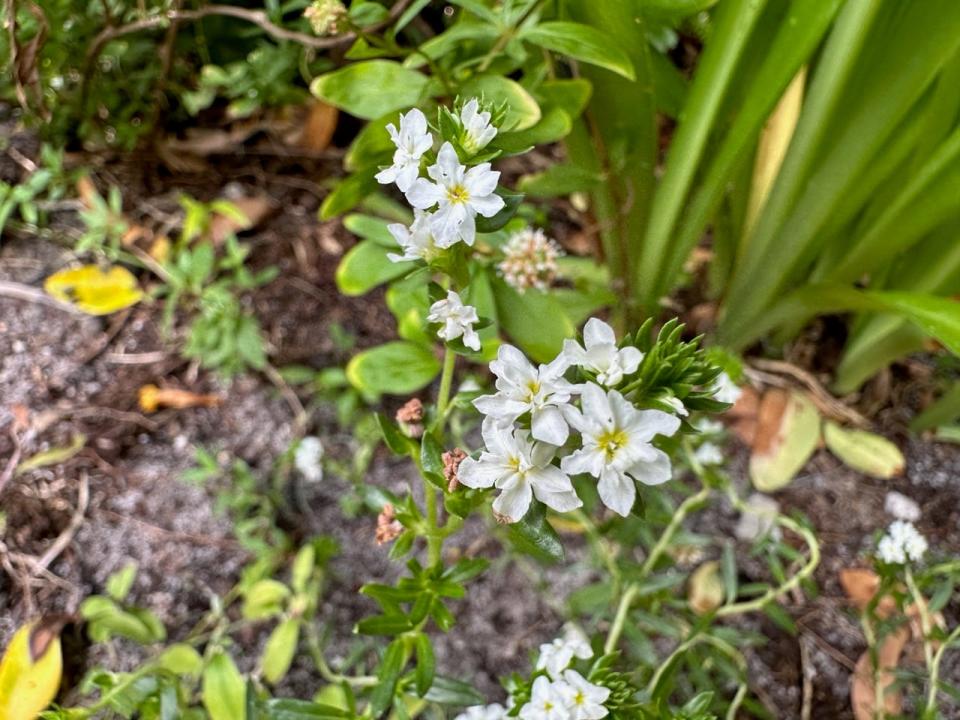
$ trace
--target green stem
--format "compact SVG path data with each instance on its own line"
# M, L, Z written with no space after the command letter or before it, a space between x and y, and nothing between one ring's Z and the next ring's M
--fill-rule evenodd
M362 687L372 687L378 683L378 678L371 676L347 676L333 672L327 663L323 654L318 633L315 626L311 623L306 623L306 637L308 650L321 677L329 683L334 684L346 683L353 686Z
M610 548L608 544L601 535L596 525L591 517L581 509L576 509L571 513L583 526L587 536L596 553L602 560L612 580L611 596L616 598L620 593L622 582L622 575L616 561L616 555Z
M710 488L705 486L699 491L685 500L678 508L668 525L650 552L640 571L641 577L646 577L652 570L657 562L666 550L673 538L685 519L693 509L707 500L711 492Z
M926 705L923 717L936 705L936 684L933 669L934 656L930 639L933 627L926 602L919 590L911 569L908 564L905 569L905 577L908 588L918 612L923 635L922 642L924 657L930 681Z
M437 402L437 429L441 434L445 421L445 416L449 403L456 357L454 352L447 348L445 351L444 359Z
M615 649L624 628L628 613L634 599L639 594L640 588L639 584L635 583L631 583L627 588L620 600L615 617L604 646L604 654L609 654Z
M955 642L960 636L960 625L958 625L943 642L934 654L930 668L929 677L929 685L926 703L923 716L925 718L932 718L936 717L937 698L937 691L939 679L940 666L944 655L949 646Z

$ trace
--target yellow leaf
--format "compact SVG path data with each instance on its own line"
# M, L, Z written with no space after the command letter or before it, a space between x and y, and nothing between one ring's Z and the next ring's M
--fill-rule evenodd
M722 604L724 595L724 587L720 572L720 564L716 561L708 561L699 566L690 577L688 587L688 601L691 608L696 614L701 615L714 611Z
M4 720L34 720L53 700L60 686L62 671L62 656L59 634L65 621L62 615L43 619L25 624L14 634L0 664L0 717Z
M47 278L44 284L45 291L56 299L72 304L80 310L91 315L106 315L136 304L142 299L143 293L138 286L136 279L128 270L119 266L114 266L105 271L95 265L86 265L61 271Z
M27 472L40 468L59 464L65 462L75 455L85 447L86 437L81 434L75 434L68 446L56 447L36 454L18 464L15 471L15 476L19 476Z

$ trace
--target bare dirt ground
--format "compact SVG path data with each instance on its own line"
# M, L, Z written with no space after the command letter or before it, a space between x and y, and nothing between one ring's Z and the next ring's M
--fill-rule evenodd
M159 329L159 306L147 304L105 319L76 316L38 302L0 296L0 471L13 454L26 458L46 449L67 446L78 433L86 439L84 449L67 461L10 479L0 491L0 505L6 520L0 540L0 645L28 616L74 609L81 598L102 591L107 576L132 560L141 567L132 599L156 611L175 637L186 632L208 607L211 595L229 590L247 558L209 491L180 481L198 446L247 461L255 473L265 473L293 439L291 407L275 385L261 375L224 382L180 359ZM800 718L805 673L815 719L850 718L849 675L864 646L861 632L836 580L839 570L856 564L875 531L890 523L882 508L886 490L895 489L915 499L924 510L919 530L944 554L960 551L960 448L906 438L898 410L878 414L881 427L904 447L909 464L904 477L888 482L871 480L846 469L822 452L778 499L786 510L807 514L824 542L824 558L817 574L818 598L790 598L786 608L801 629L798 637L789 636L763 617L749 621L751 627L771 637L767 646L749 653L751 688L778 719ZM276 367L294 363L320 368L344 363L346 359L329 332L334 323L351 331L362 348L392 336L393 324L378 294L353 300L339 296L332 280L336 263L352 241L337 222L322 224L315 218L320 192L300 179L323 180L323 164L310 169L224 170L220 176L179 179L131 176L129 197L168 208L178 188L203 198L230 181L267 193L281 210L244 238L253 245L253 264L279 266L279 278L249 297L262 322ZM524 668L537 645L553 637L562 622L563 597L594 578L579 540L572 537L569 563L546 571L509 559L494 542L481 550L495 562L459 606L457 630L439 641L439 669L445 674L471 679L482 691L498 693L497 677ZM371 608L356 591L363 582L392 578L398 570L373 540L374 518L364 515L344 520L339 502L351 489L345 480L330 476L312 490L296 531L330 533L341 543L321 612L333 656L345 656L356 646L348 628ZM0 278L36 286L72 259L64 244L52 239L16 237L0 243ZM137 407L137 389L147 382L220 395L219 407L142 414ZM411 480L408 468L378 453L366 481L394 489ZM329 439L333 451L349 458L353 448L322 408L307 430ZM698 531L729 538L737 518L721 507L696 519ZM305 658L298 661L281 691L310 695L316 689ZM109 661L116 670L132 666L138 651L121 643L112 657L88 656L79 665ZM483 537L480 523L469 526L453 542L461 550ZM70 540L45 568L36 564L60 537ZM953 655L943 673L949 680L960 678L960 659ZM762 574L741 546L742 573ZM732 466L739 483L747 488L742 456ZM79 513L83 485L90 491L86 507ZM958 607L952 603L945 612L955 623ZM252 647L264 640L257 636L247 639Z

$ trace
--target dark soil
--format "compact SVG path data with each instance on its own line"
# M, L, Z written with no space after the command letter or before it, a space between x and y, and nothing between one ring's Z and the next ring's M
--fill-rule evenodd
M184 634L208 608L211 596L228 591L249 556L232 536L230 524L214 507L215 492L180 481L198 447L214 450L225 462L237 456L263 477L295 438L290 404L266 376L250 375L226 382L178 358L175 341L160 332L160 306L146 304L104 319L77 316L43 304L0 296L0 472L18 444L21 457L67 445L77 433L87 438L84 449L65 462L13 478L0 492L6 523L0 538L0 645L28 616L76 609L81 598L103 591L106 578L132 560L140 566L132 600L157 612L175 638ZM893 488L915 499L924 510L919 527L941 553L960 551L960 453L956 447L904 440L909 465L905 477L885 483L858 475L822 452L778 499L786 510L803 512L819 531L825 557L815 577L821 593L817 598L790 597L785 606L800 628L798 637L789 636L761 615L740 622L770 638L766 646L748 651L751 689L776 718L799 718L804 672L811 678L813 719L850 718L849 671L864 649L863 636L837 582L838 570L856 565L877 530L890 523L882 508L885 492ZM279 278L248 298L263 324L276 367L295 363L319 369L344 364L346 356L330 333L334 324L348 330L361 348L391 338L394 326L379 292L353 299L340 296L333 281L335 266L353 241L338 222L320 223L315 216L321 193L313 183L329 175L337 163L289 166L281 162L226 160L201 177L170 178L144 162L101 169L99 181L121 183L132 215L149 206L163 214L175 211L178 189L209 200L228 182L270 195L278 211L244 238L253 245L253 265L279 267ZM453 552L476 552L493 559L493 569L474 583L467 598L456 607L458 627L438 640L438 667L443 674L469 679L493 697L500 692L497 678L525 667L538 644L554 637L561 624L565 596L596 578L574 537L568 564L547 570L507 557L478 520L453 539ZM349 632L354 622L374 608L357 590L366 581L390 581L399 569L373 541L375 518L365 514L344 519L341 501L353 491L347 480L329 476L308 491L309 503L295 520L298 534L329 533L341 543L320 613L334 663L354 653L359 641ZM51 239L13 237L0 244L0 279L35 285L73 260L54 232ZM142 414L137 407L137 389L149 383L220 395L219 407ZM67 547L44 571L33 564L69 526L83 482L88 484L90 498L83 520ZM395 490L414 483L411 467L378 453L366 481ZM325 408L319 408L307 430L328 439L334 453L347 459L356 450ZM722 507L699 516L696 530L731 538L736 516ZM279 691L308 697L318 688L304 655ZM109 655L90 655L86 665L109 661L111 669L130 669L141 656L136 648L119 642ZM743 546L739 565L747 579L765 577ZM743 457L732 466L737 481L747 490ZM947 680L960 677L956 653L944 669ZM265 640L262 634L242 639L252 648ZM70 218L54 223L68 237ZM957 607L949 606L948 621L956 621ZM25 419L28 427L15 432L16 421Z

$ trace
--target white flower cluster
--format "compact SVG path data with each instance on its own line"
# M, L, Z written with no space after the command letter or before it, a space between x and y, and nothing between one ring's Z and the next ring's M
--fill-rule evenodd
M394 224L388 228L404 251L402 255L392 255L391 260L398 262L426 257L437 248L448 248L460 241L473 246L476 230L476 216L491 217L505 207L504 199L494 193L500 174L487 162L478 164L468 169L460 160L451 142L444 142L438 151L435 163L427 168L428 179L419 176L422 157L433 147L434 139L429 131L426 117L419 109L413 109L400 116L399 129L392 124L386 126L396 148L392 165L380 171L375 178L382 184L395 183L416 211L414 224L409 228ZM484 147L496 135L497 129L489 124L491 114L478 111L479 103L474 98L461 109L460 118L466 144L472 149Z
M535 678L531 688L531 698L519 709L519 717L523 720L598 720L609 715L609 710L604 705L610 695L610 689L590 682L575 670L569 667L574 658L587 659L593 657L593 652L585 635L575 626L568 624L563 637L540 646L540 655L535 669L547 672ZM509 717L509 709L514 703L511 697L506 708L498 704L470 707L454 720L504 720Z
M503 249L504 259L498 264L498 269L506 282L521 293L531 288L543 291L547 290L558 276L557 259L564 253L555 241L547 238L542 230L528 228L511 235Z
M442 324L437 334L443 341L450 341L462 337L464 345L476 351L481 350L481 341L473 326L479 319L476 309L469 305L464 304L458 293L450 290L445 299L437 301L430 307L427 317L429 322Z
M459 481L470 488L498 488L501 492L493 503L494 510L508 522L516 522L526 514L534 498L560 513L582 506L569 476L587 473L597 479L599 495L604 504L622 516L628 515L636 499L635 480L650 485L662 484L672 477L669 457L651 444L656 435L671 436L680 428L678 417L658 410L639 409L614 388L638 369L643 354L634 347L619 348L612 327L593 317L584 328L585 347L570 339L554 361L536 367L514 346L502 345L490 369L496 377L496 393L475 399L474 406L485 416L482 429L486 447L478 459L466 458L459 467ZM563 375L572 367L580 367L595 379L580 385L571 384ZM580 434L579 447L571 452L565 448L571 429ZM529 417L529 429L517 422Z
M928 543L912 523L898 519L892 523L878 545L878 556L881 561L891 564L904 564L910 561L919 562L928 548Z
M320 439L314 436L307 436L302 439L297 446L294 455L294 466L307 481L316 483L323 479L323 470L322 461L324 453L324 448Z

